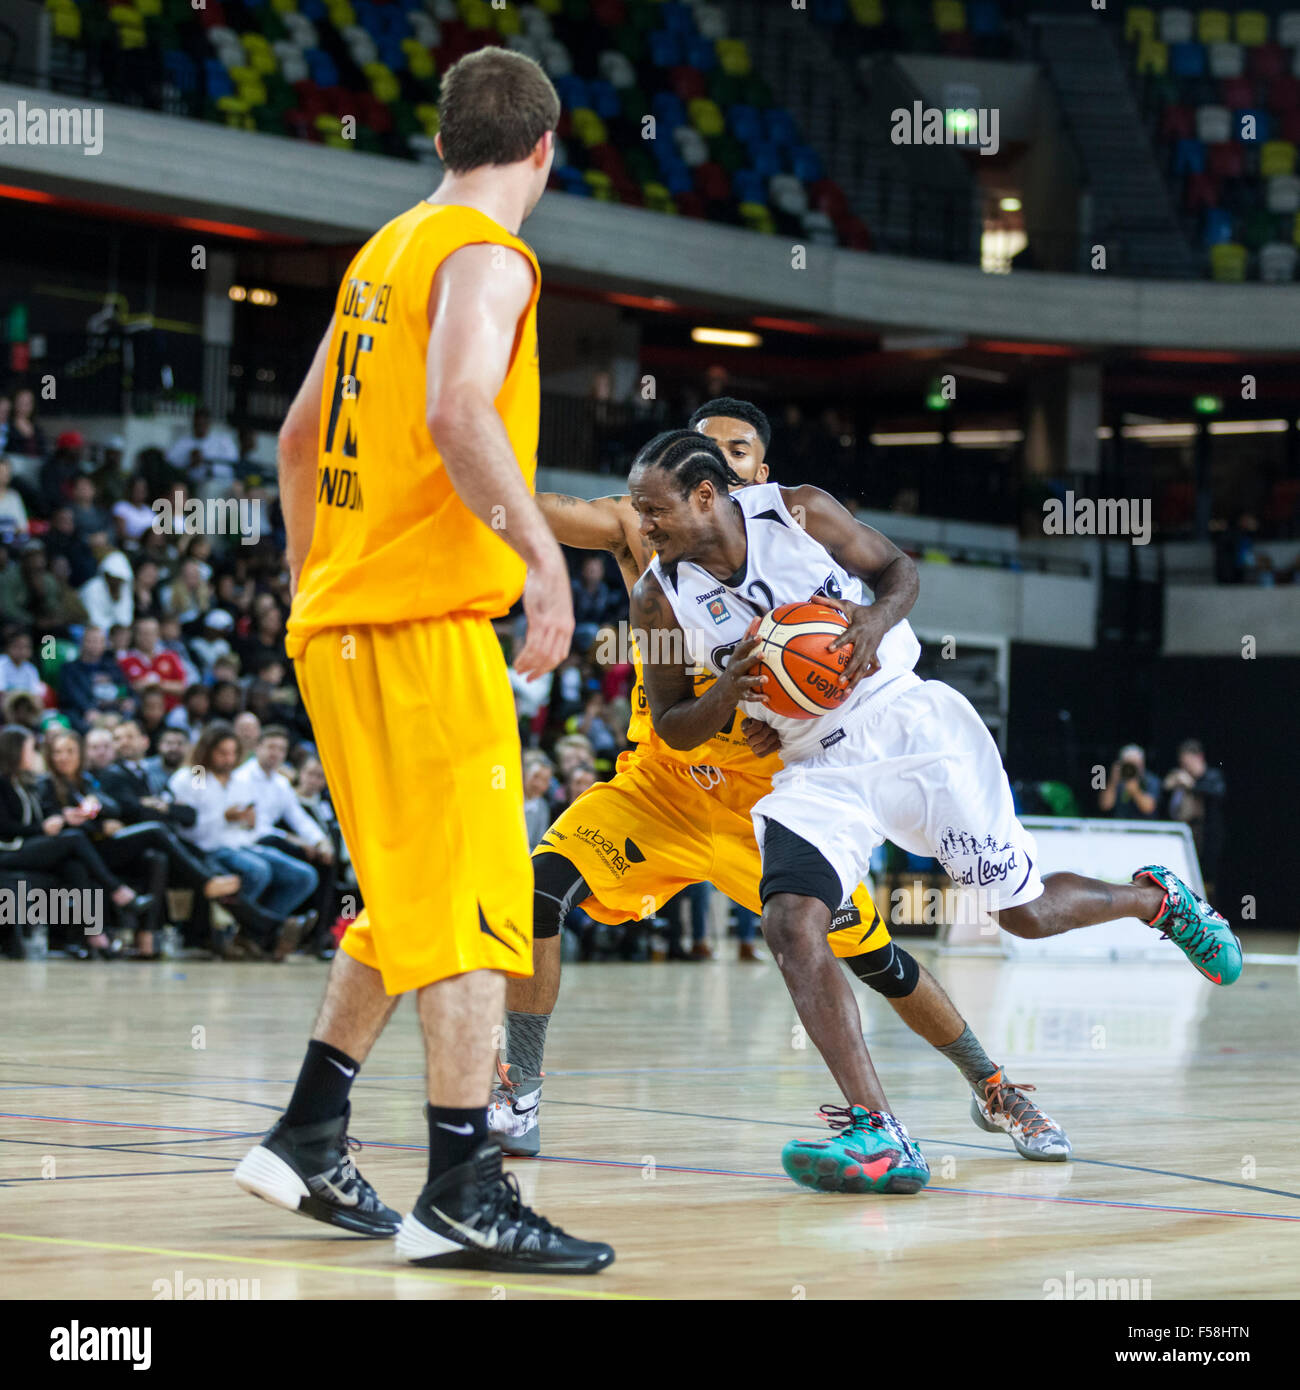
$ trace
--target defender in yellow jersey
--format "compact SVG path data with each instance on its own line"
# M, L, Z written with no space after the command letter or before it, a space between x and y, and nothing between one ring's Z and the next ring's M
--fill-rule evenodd
M535 322L541 270L517 231L543 193L552 163L560 102L539 65L520 54L488 47L454 64L442 77L438 147L447 172L434 195L381 228L352 260L338 292L333 319L280 435L280 476L294 601L286 640L366 906L343 940L293 1097L283 1118L235 1170L238 1185L270 1202L361 1235L397 1235L398 1253L417 1264L568 1274L598 1272L614 1258L610 1246L575 1239L529 1210L502 1173L500 1148L487 1137L485 1110L506 977L530 975L532 877L524 825L520 749L508 676L490 621L522 597L530 631L515 665L527 676L548 673L567 655L575 625L564 559L533 500L540 395ZM428 1072L429 1179L405 1220L383 1203L354 1167L347 1140L349 1087L403 992L415 991Z
M638 659L628 736L636 747L620 756L613 779L592 787L563 812L533 852L537 881L533 924L535 976L511 981L507 989L508 1039L501 1084L493 1095L489 1124L508 1153L535 1154L541 1150L538 1105L545 1030L557 998L561 970L559 930L566 912L576 904L598 921L614 924L649 916L684 886L708 880L733 900L758 911L762 864L749 813L782 763L774 750L757 755L745 734L761 739L768 726L746 730L738 717L705 745L681 752L660 739L650 718ZM906 1024L955 1063L972 1086L972 1113L980 1127L1008 1133L1022 1157L1059 1162L1071 1153L1066 1134L994 1065L934 977L892 939L865 885L861 884L832 917L828 943L862 981L883 995ZM560 542L578 548L604 550L614 555L630 593L652 556L627 495L590 500L540 493L537 500ZM765 414L751 403L723 397L699 407L689 425L719 444L740 486L767 481L770 426ZM696 676L697 696L712 683Z

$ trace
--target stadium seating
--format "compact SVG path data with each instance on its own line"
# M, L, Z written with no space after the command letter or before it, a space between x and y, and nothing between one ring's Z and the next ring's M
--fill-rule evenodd
M1272 282L1293 280L1300 255L1300 180L1296 178L1300 127L1300 8L1271 15L1257 9L1132 6L1125 13L1123 33L1182 210L1207 256L1211 277L1228 282L1253 277Z
M826 176L820 159L755 70L746 42L730 33L724 11L717 5L676 0L545 0L497 8L483 0L210 0L197 11L188 0L47 0L56 45L82 54L102 76L106 95L224 124L349 149L436 163L438 77L460 56L489 44L509 47L541 62L564 102L552 186L576 196L641 206L670 215L703 216L760 232L866 249L870 234ZM964 35L971 15L985 23L997 4L943 0L933 6L933 32ZM884 25L884 4L817 2L818 19L877 31Z

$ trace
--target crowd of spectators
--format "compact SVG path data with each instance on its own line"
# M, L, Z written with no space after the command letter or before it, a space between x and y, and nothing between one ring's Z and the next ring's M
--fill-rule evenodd
M141 450L129 465L121 437L89 442L77 431L46 432L32 392L21 388L0 403L0 894L71 888L99 890L105 911L95 926L48 922L46 946L85 959L124 957L149 960L182 948L232 959L282 959L296 949L329 956L345 924L363 906L284 644L289 598L283 531L270 468L255 459L255 441L220 430L201 405L174 444ZM582 791L611 775L626 738L634 671L617 626L628 614L621 578L602 556L574 557L574 651L552 675L528 684L512 672L525 757L526 815L531 844ZM707 900L682 898L656 926L668 956L705 957ZM217 534L186 521L189 502L209 498L238 499L261 509L257 535ZM645 932L616 933L612 944L580 913L571 921L585 956L647 954ZM523 636L519 610L496 624L508 659ZM0 940L11 955L24 951L25 933L0 915Z
M26 933L0 913L0 933L10 954L21 954L39 925L49 946L81 958L158 958L165 948L189 946L231 959L282 959L298 948L329 956L341 927L363 906L283 642L290 595L272 469L255 459L255 439L217 429L201 405L173 445L141 450L128 468L121 437L90 443L77 431L47 432L29 388L0 397L0 796L0 889L11 895L64 889L98 890L103 909L92 924L26 920ZM238 498L242 509L216 515L258 519L252 529L205 524L190 502Z

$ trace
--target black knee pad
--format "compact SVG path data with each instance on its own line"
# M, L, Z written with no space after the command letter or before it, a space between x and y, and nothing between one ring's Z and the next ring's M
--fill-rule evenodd
M760 899L764 906L772 895L784 893L816 898L824 902L833 916L840 906L844 896L837 873L822 853L810 842L775 821L766 820L763 841L763 872L760 884Z
M532 861L534 873L533 937L540 940L558 935L571 907L591 896L591 891L577 868L561 854L548 849L534 853Z
M847 959L847 964L861 981L887 998L904 998L913 993L919 981L920 968L918 961L892 940L888 945Z

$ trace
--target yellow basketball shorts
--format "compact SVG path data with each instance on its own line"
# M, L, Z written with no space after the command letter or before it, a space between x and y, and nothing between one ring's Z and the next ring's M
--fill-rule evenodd
M761 860L750 815L751 806L770 789L770 781L725 769L687 765L633 750L620 754L612 780L595 784L564 811L538 844L533 854L559 853L577 868L593 894L579 905L595 920L611 925L651 916L680 890L702 880L711 883L732 900L758 913ZM850 901L833 916L828 940L836 957L850 958L889 944L890 935L865 885L859 885Z
M498 639L485 617L456 615L401 624L327 629L312 635L294 663L343 836L347 842L366 907L343 936L342 949L355 959L380 971L387 994L395 995L478 968L524 977L532 975L532 871L524 819L521 756L513 697Z

